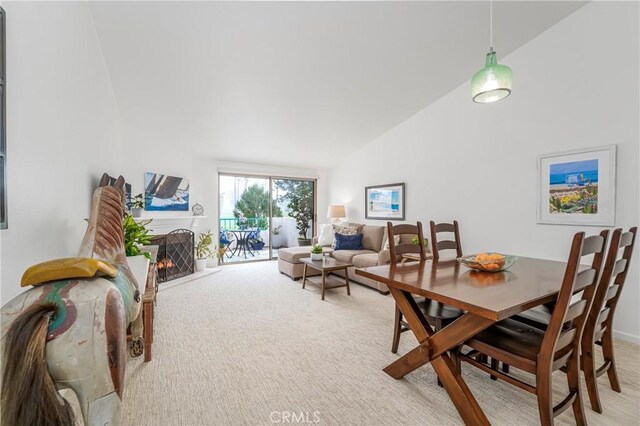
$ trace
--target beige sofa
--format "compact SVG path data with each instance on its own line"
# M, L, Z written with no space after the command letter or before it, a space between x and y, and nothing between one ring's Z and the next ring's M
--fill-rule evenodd
M381 250L386 240L386 227L357 224L348 224L352 226L360 227L363 235L363 250L343 250L335 251L329 246L323 247L323 251L340 261L353 263L354 267L348 268L349 279L373 288L384 294L388 294L388 289L385 285L355 274L355 269L383 264L388 262L388 252ZM304 264L299 260L305 257L309 257L311 247L295 247L278 250L278 266L280 273L286 274L295 280L300 279L303 274ZM321 273L312 269L308 269L309 275L318 275ZM318 243L318 237L314 237L312 244ZM343 271L339 271L338 275L344 275Z
M380 226L364 225L351 223L350 226L362 227L363 241L362 240L363 250L340 250L331 252L331 256L340 261L353 263L354 267L349 267L347 271L349 279L377 290L383 294L388 294L389 290L385 284L354 274L357 268L376 266L388 263L389 258L388 250L382 250L386 242L386 226ZM335 271L337 275L345 276L343 271ZM314 238L313 244L317 243L317 238Z
M340 250L336 251L329 246L323 247L323 251L340 261L353 263L355 265L347 270L349 279L377 290L382 294L389 294L389 290L385 284L355 274L355 269L383 265L389 263L389 250L384 248L386 244L386 226L378 226L349 223L350 226L360 227L363 235L363 250ZM299 259L310 256L310 246L281 249L278 253L278 266L281 273L288 275L295 280L302 278L304 266ZM400 242L405 243L411 242L413 235L401 235ZM308 268L308 273L312 275L318 275L321 273ZM345 276L343 271L335 271L337 275ZM318 237L314 237L312 244L318 243Z

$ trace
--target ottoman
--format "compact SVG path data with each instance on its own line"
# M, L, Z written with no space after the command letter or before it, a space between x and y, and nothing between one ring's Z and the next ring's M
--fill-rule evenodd
M280 273L290 276L293 280L297 280L301 278L303 274L304 266L300 259L307 257L310 257L311 251L311 246L298 247L282 248L278 250L278 268ZM307 271L309 276L318 275L322 273L310 268ZM329 247L323 247L323 253L332 253L333 249Z

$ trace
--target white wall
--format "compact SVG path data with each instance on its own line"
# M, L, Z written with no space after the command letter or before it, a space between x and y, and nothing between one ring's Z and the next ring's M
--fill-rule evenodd
M119 113L87 3L27 3L7 2L3 5L7 15L7 125L9 229L0 232L2 251L1 299L2 305L20 292L19 282L22 272L31 264L57 257L76 255L86 226L83 219L89 215L92 190L103 171L111 171L120 160Z
M144 174L148 171L184 177L190 179L190 207L197 202L204 207L206 219L199 220L196 232L210 230L216 235L218 231L218 173L221 172L256 175L314 178L318 178L318 205L326 205L326 178L321 170L305 168L298 168L265 164L231 162L209 158L205 155L200 155L192 149L202 141L184 140L159 140L139 131L133 123L123 123L124 161L111 173L115 175L122 174L132 186L132 195L144 192ZM187 212L143 212L143 217L192 216L191 210ZM219 140L210 140L211 144L221 144L226 142ZM319 212L318 217L321 223L326 213ZM264 158L270 163L278 160L273 158ZM215 264L215 260L209 260L209 266ZM153 221L148 228L153 229Z
M348 157L328 172L328 203L347 203L350 220L363 220L364 189L366 185L407 182L407 222L459 220L465 253L492 250L522 255L561 260L566 259L572 235L583 228L591 234L599 232L599 228L541 225L536 224L536 159L539 154L617 143L618 153L616 226L626 228L639 224L639 52L638 3L592 2L500 61L512 67L514 75L514 91L510 97L496 104L480 105L472 103L468 82ZM620 337L639 341L640 325L639 247L637 247L628 279L617 314L615 328ZM484 52L478 52L478 68L482 62ZM496 48L500 52L500 40L496 40Z
M138 130L134 123L123 123L87 3L26 3L8 2L3 5L7 14L8 143L9 229L0 232L0 306L22 291L19 285L21 275L28 266L49 259L76 255L86 226L84 219L89 216L91 195L101 174L106 171L113 176L123 175L132 186L133 195L144 191L144 172L151 171L186 177L191 181L191 205L199 201L205 208L207 217L198 229L217 231L217 173L220 168L230 171L273 174L284 176L323 177L318 170L250 164L231 163L209 159L194 151L193 147L206 143L224 143L224 141L158 140ZM151 212L149 216L191 216L190 212ZM326 204L324 186L321 178L319 184L319 203ZM267 163L278 159L265 158Z

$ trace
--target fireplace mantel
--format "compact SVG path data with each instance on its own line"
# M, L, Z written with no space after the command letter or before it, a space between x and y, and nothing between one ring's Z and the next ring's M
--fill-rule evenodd
M156 216L154 217L142 217L134 218L137 222L147 220L152 220L152 222L146 226L150 229L149 235L163 235L168 233L177 229L188 229L195 233L196 233L197 228L202 219L206 219L208 216Z

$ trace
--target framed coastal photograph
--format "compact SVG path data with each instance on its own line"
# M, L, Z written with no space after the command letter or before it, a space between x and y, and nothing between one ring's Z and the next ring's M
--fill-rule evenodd
M598 147L543 155L538 157L538 223L597 226L614 226L615 218L616 145Z
M189 211L189 180L185 178L147 172L145 176L145 211Z
M396 184L389 184L385 185L369 186L365 188L365 219L395 220L405 220L405 183L398 183Z

